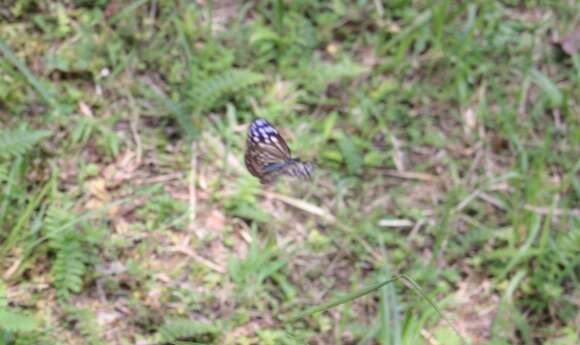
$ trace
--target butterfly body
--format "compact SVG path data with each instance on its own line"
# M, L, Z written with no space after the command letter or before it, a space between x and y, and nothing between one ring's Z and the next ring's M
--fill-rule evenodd
M290 164L291 164L295 161L293 159L289 159L287 160L282 162L276 163L272 163L262 168L262 172L268 174L266 173L271 173L282 169Z
M245 157L245 163L248 170L252 175L259 178L261 182L266 184L274 181L278 176L283 175L306 177L310 177L314 167L311 163L305 163L291 156L291 152L286 142L279 133L270 123L263 119L259 118L253 121L248 129L247 145Z

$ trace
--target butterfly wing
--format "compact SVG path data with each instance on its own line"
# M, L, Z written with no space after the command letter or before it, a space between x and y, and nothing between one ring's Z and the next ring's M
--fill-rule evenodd
M300 177L306 179L310 179L315 168L314 164L307 162L303 162L297 159L293 159L292 161L282 168L284 174L289 176L296 177Z
M267 183L271 182L282 173L280 169L284 167L286 161L291 158L291 152L287 144L276 129L268 122L264 119L258 118L252 122L248 130L247 147L245 157L245 162L246 166L252 175L259 178L263 183ZM276 167L272 168L273 164Z
M251 124L248 133L248 144L255 144L268 151L278 160L284 160L290 158L291 152L285 140L280 135L276 129L267 121L265 119L257 118Z
M287 175L297 177L309 178L314 170L314 165L310 163L305 163L291 157L291 152L286 142L272 125L264 119L258 118L252 122L248 130L247 147L245 157L245 162L246 166L252 175L259 178L261 182L266 184L274 181L279 175Z

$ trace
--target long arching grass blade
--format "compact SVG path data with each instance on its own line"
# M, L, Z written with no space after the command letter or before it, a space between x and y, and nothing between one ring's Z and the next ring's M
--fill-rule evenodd
M390 279L380 282L374 284L356 291L337 298L337 299L319 306L312 307L303 312L298 313L289 317L284 321L293 322L310 315L325 311L342 304L348 303L356 299L375 291L392 282L403 279L412 286L414 290L430 304L445 321L461 340L462 344L467 344L466 340L460 333L450 320L446 317L442 310L425 294L416 282L415 282L409 277L403 274L401 274Z

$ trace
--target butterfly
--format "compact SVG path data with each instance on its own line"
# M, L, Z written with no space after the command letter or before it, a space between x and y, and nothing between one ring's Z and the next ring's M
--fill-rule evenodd
M260 179L261 184L268 184L274 182L277 177L281 175L287 175L296 177L309 178L314 170L314 164L302 161L291 156L291 152L286 142L275 128L267 121L261 118L254 119L248 128L247 144L245 156L245 164L249 172L254 176Z

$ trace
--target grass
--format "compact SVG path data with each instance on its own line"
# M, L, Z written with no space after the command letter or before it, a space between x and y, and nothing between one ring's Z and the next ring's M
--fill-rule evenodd
M0 280L0 344L350 344L554 344L573 344L579 342L580 208L580 55L566 44L580 23L580 6L573 1L473 2L441 1L355 2L291 1L236 2L144 1L14 1L0 7ZM319 166L312 182L284 179L265 189L244 169L245 125L257 116L266 118L279 128L296 155Z

